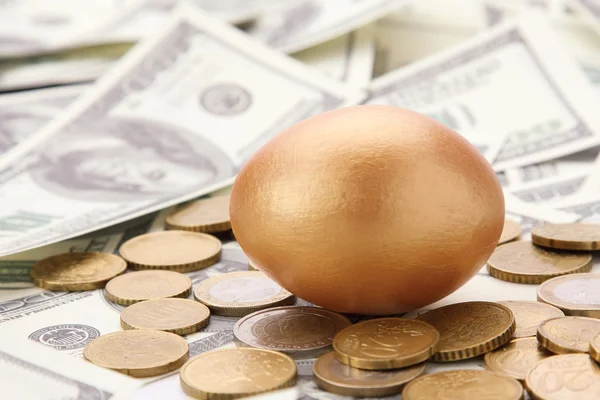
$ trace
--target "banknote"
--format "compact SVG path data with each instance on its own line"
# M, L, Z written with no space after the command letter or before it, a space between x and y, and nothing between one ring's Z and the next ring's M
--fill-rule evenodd
M572 0L570 3L571 6L577 13L583 19L595 30L600 33L600 1L596 0Z
M546 179L537 180L519 185L510 186L510 192L521 200L530 203L552 205L560 201L565 198L577 195L589 174L585 172L578 172L570 174Z
M584 195L580 195L563 199L555 204L556 209L565 212L578 213L581 217L578 222L591 223L600 223L600 196Z
M600 139L598 116L591 105L595 104L595 93L591 90L582 73L559 46L560 42L542 19L532 17L527 19L508 23L487 31L460 45L380 77L372 82L368 104L387 104L405 107L430 115L464 135L493 162L494 168L500 170L549 160L596 146ZM502 149L493 153L499 144Z
M375 56L375 34L373 25L368 25L350 33L308 49L293 54L294 58L323 72L330 77L342 81L346 82L354 86L363 88L367 86L371 80L373 71Z
M73 237L136 217L204 194L231 183L238 170L257 149L284 129L305 118L339 107L360 102L365 97L362 92L331 79L285 55L270 49L222 21L184 6L156 36L135 47L107 74L57 118L28 140L25 146L17 146L0 160L0 203L4 208L0 213L0 255L19 252Z
M84 85L44 89L19 93L0 95L0 153L5 153L32 136L48 122L59 114L88 87Z
M298 0L285 2L270 8L259 17L253 27L249 29L250 34L279 50L290 53L302 50L334 38L374 21L391 12L399 9L409 2L405 0Z

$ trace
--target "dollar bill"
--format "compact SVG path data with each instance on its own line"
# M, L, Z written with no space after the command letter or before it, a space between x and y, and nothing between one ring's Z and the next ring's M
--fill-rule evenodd
M0 203L7 207L0 212L0 255L5 255L67 239L133 218L204 194L231 183L238 170L259 147L287 127L310 116L335 108L360 102L364 96L362 92L332 80L299 62L268 48L232 27L206 14L183 7L161 32L129 53L90 90L22 146L17 147L0 159Z
M589 174L585 172L578 172L572 174L538 180L524 184L511 186L510 192L521 200L530 203L534 203L550 205L557 203L565 198L577 195Z
M368 104L388 104L405 107L430 115L466 136L489 159L493 159L495 170L502 170L548 160L593 147L599 143L598 118L591 105L595 103L595 96L579 69L570 61L570 57L558 46L551 30L543 20L534 17L515 23L509 23L490 30L458 46L380 77L372 82ZM500 143L501 149L494 154Z
M570 3L571 7L576 11L579 16L589 24L591 28L600 33L600 1L596 0L571 0Z
M285 52L292 53L317 45L354 30L404 6L408 2L404 0L296 0L282 3L269 9L259 17L254 26L248 32L272 47Z

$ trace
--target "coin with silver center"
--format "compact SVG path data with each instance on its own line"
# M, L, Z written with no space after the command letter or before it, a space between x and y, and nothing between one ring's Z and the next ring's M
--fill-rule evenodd
M600 274L594 273L586 273L584 274L576 274L558 277L547 281L538 288L537 296L539 301L552 305L560 309L567 315L600 318Z

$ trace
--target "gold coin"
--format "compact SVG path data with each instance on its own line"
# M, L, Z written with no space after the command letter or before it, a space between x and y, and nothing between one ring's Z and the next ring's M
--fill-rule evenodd
M541 324L538 329L537 338L540 344L552 352L557 354L578 353L586 353L589 349L589 343L596 335L600 334L600 320L592 318L571 316L549 319Z
M101 367L112 369L136 377L149 377L163 374L177 369L187 361L189 350L186 340L180 336L167 332L151 330L129 330L109 334L98 337L86 345L83 354L85 359Z
M136 303L123 310L120 317L122 329L148 329L164 331L175 333L181 335L186 335L197 331L207 326L209 322L210 312L206 306L193 300L177 298L160 298Z
M213 314L227 316L243 316L262 309L286 305L291 305L295 303L296 297L284 289L261 272L257 271L240 271L222 274L202 281L194 287L194 297L200 302L209 307Z
M187 362L180 370L180 383L183 390L186 394L199 399L232 399L247 396L289 387L295 385L297 374L297 366L292 358L279 352L261 349L245 348L235 348L207 352L195 357Z
M600 249L600 224L570 223L564 223L562 224L546 224L539 226L533 228L531 234L533 243L542 246L556 249L571 250L596 250Z
M531 368L537 364L541 359L554 355L540 345L535 337L527 337L510 340L510 342L491 352L485 354L485 367L495 373L517 379L523 381Z
M161 270L148 270L146 271L138 271L132 272L115 277L108 282L105 288L106 297L112 302L123 305L130 305L141 301L159 298L167 298L172 297L183 298L187 298L191 292L192 282L190 278L178 272Z
M229 209L230 195L201 199L187 204L176 210L165 219L167 229L171 229L211 233L231 230L231 225L229 213Z
M589 353L591 357L595 360L600 363L600 335L596 335L592 341L590 342Z
M537 297L539 301L550 304L560 309L567 315L592 317L593 318L600 318L600 274L589 273L585 274L577 274L558 277L547 281L538 288Z
M363 370L351 367L340 362L336 358L334 352L329 352L319 357L315 362L313 368L314 380L318 387L326 391L344 396L361 397L373 397L386 396L400 393L405 384L420 375L421 375L425 368L424 362L407 368L383 371L375 371Z
M554 277L562 275L589 271L592 266L592 256L588 254L563 253L550 251L534 245L529 241L519 241L499 246L493 253L487 263L489 274L495 278L513 283L538 284Z
M509 219L505 219L504 224L503 230L498 244L499 245L518 239L522 233L522 229L519 223Z
M35 263L31 271L31 276L34 284L40 287L52 290L63 291L79 291L103 288L107 282L116 276L125 272L127 265L123 259L115 255L98 252L75 252L55 255L41 260Z
M335 336L343 329L351 325L351 321L342 314L316 307L290 306L267 309L255 312L240 319L234 326L234 334L237 340L248 346L259 348L275 350L290 354L297 358L305 358L314 357L330 350Z
M190 272L205 268L214 264L221 259L221 242L216 238L207 234L193 232L172 230L149 233L132 238L123 244L120 249L120 254L129 264L130 268L135 270L148 269L164 269L182 272Z
M525 397L522 385L515 379L502 376L487 371L477 370L451 370L442 372L420 376L406 385L402 393L402 400L429 400L437 399L460 400L473 400L477 399L494 400L521 400Z
M548 304L535 301L500 301L499 303L509 308L512 312L515 318L516 324L516 328L513 334L513 338L536 336L539 325L543 322L549 319L564 316L564 313L559 309Z
M369 370L384 370L407 367L423 362L431 357L435 352L440 335L434 327L427 323L419 320L399 318L378 318L357 323L346 328L337 334L333 342L333 346L336 357L341 363L357 368Z
M600 367L586 354L566 354L551 356L537 363L529 372L525 381L526 389L534 400L596 400L600 398Z
M509 308L500 304L488 302L466 302L453 304L429 311L417 318L430 324L440 332L440 340L437 346L437 352L432 356L433 361L441 362L462 360L474 357L496 349L510 340L515 329L515 319Z

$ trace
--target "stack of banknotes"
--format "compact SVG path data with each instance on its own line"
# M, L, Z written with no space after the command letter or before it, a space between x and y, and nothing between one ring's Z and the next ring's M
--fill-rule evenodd
M470 140L494 167L505 191L507 217L519 224L527 240L533 227L545 223L596 222L600 219L600 113L595 109L600 99L600 0L149 0L61 1L0 1L0 339L0 372L8 384L0 386L0 397L34 399L185 399L176 374L138 380L94 365L82 359L83 348L95 337L119 330L118 315L122 309L107 299L103 290L64 292L36 288L31 279L31 268L40 259L66 252L95 251L118 254L120 245L135 236L165 229L165 219L178 205L202 197L227 193L238 171L260 146L296 122L332 109L356 104L384 104L410 108L439 120ZM466 301L536 300L536 287L494 280L484 268L465 287L430 308ZM216 316L205 329L187 337L191 355L234 345L232 319ZM223 238L222 261L192 276L194 283L227 272L248 270L248 260L235 241ZM312 366L300 365L297 386L264 398L335 399L339 398L318 388L311 378ZM483 369L482 361L459 362L461 368ZM456 369L456 364L432 366L433 370ZM47 331L53 340L42 340Z

